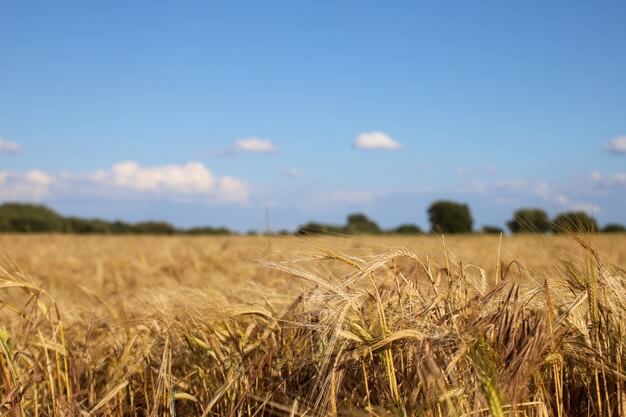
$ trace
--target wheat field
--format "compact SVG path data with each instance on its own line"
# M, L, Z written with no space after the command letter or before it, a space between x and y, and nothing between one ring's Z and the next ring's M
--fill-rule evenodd
M626 234L566 236L476 236L370 237L193 237L17 235L0 235L0 415L15 416L339 416L572 416L626 416L626 323Z

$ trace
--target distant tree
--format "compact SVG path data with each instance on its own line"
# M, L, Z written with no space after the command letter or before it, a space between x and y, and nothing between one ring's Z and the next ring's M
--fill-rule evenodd
M377 223L370 219L364 214L360 213L354 213L347 216L346 232L354 234L377 234L381 233L381 229L379 227Z
M105 221L97 219L86 219L75 217L66 217L64 220L64 231L68 233L87 234L104 234L111 233L111 224Z
M531 232L547 233L551 229L551 224L548 216L546 212L540 209L534 208L523 208L516 211L513 216L513 219L506 224L512 233Z
M233 233L232 231L224 227L220 227L216 228L208 226L202 227L196 227L186 230L186 234L197 235L229 235Z
M173 234L177 232L176 228L170 224L166 222L158 221L147 221L138 223L133 226L135 233L142 234Z
M118 220L110 224L110 229L111 233L116 234L130 234L135 233L134 225Z
M575 232L579 233L586 232L597 232L598 228L597 221L586 213L581 211L576 211L574 212L568 212L557 215L553 221L552 230L556 233L560 233Z
M342 234L346 232L344 227L326 224L314 222L310 222L301 226L296 230L295 234L299 235L332 234Z
M7 232L20 232L24 233L39 232L63 232L64 226L64 222L62 217L52 210L44 206L40 205L16 203L7 203L0 206L0 231Z
M15 203L0 204L0 232L14 232L18 233L41 232L51 232L85 234L174 234L182 233L204 235L225 235L234 233L225 227L198 227L185 230L180 230L167 222L157 221L150 221L133 224L118 220L113 222L97 219L92 219L77 217L63 217L52 210L42 205Z
M473 221L470 210L469 205L450 201L436 201L428 208L428 214L432 232L439 233L472 233Z
M414 224L403 224L391 230L390 233L401 234L422 234L423 232L420 227Z
M485 225L481 227L480 232L486 234L500 234L504 233L504 230L497 226Z
M626 228L624 225L616 223L610 223L606 225L605 225L601 232L608 233L619 233L626 232Z

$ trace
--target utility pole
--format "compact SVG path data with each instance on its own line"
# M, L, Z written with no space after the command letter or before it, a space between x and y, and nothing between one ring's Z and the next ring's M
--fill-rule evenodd
M265 209L265 217L266 233L267 235L271 235L272 232L270 218L270 210L269 206L266 206Z

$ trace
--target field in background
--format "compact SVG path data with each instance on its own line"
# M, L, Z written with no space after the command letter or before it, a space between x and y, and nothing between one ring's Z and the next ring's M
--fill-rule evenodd
M254 288L259 285L275 289L286 295L300 293L302 282L265 265L265 261L295 260L327 251L363 257L376 256L396 248L406 248L424 260L429 257L440 266L444 264L442 238L437 236L405 237L239 237L177 237L26 235L0 235L0 256L20 269L33 282L46 288L57 301L69 307L81 305L90 309L95 301L81 296L83 290L97 293L106 302L127 303L133 309L131 300L143 297L159 299L161 291L201 290L235 301L251 297L254 302L260 295ZM520 235L503 237L500 256L503 263L517 261L538 277L548 278L560 264L561 259L575 259L582 256L581 248L571 237ZM477 265L486 270L489 277L494 276L498 256L499 236L447 236L445 240L450 262L460 261ZM598 249L607 262L626 267L626 234L609 235L588 235L587 239ZM340 267L340 264L325 264L324 268Z
M519 413L535 416L625 415L624 372L624 276L619 267L626 268L626 235L584 235L582 245L572 237L520 236L504 237L500 246L498 236L449 236L444 241L439 237L190 237L1 235L0 242L2 261L0 308L2 386L0 415L174 415L286 415L505 415L518 403Z

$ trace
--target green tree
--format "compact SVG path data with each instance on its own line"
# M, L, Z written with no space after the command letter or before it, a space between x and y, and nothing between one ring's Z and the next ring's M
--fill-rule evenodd
M299 227L296 232L297 235L304 235L327 234L341 234L345 233L345 229L343 227L315 222L310 222L306 224Z
M377 223L370 219L364 214L360 213L355 213L348 215L347 220L346 232L354 234L379 234L381 230Z
M499 234L504 233L504 230L497 226L485 225L481 227L480 232L486 234Z
M158 221L147 221L138 223L133 226L135 233L142 234L173 234L177 232L176 228L170 224L166 222Z
M523 208L516 211L513 216L513 219L506 224L512 233L531 232L547 233L551 229L551 224L548 216L546 212L537 208Z
M598 227L596 219L581 211L575 211L573 212L568 212L557 215L553 221L552 230L556 233L561 233L574 232L578 233L591 232L598 232Z
M428 214L432 232L439 233L472 233L473 221L470 210L469 205L450 201L436 201L428 208Z
M414 224L403 224L395 228L390 231L391 233L400 234L419 234L423 233L420 227Z
M116 234L131 234L135 233L134 227L132 224L128 223L118 220L117 220L112 223L111 223L110 227L111 233Z
M192 228L187 230L186 233L193 235L229 235L233 232L224 227L220 227L216 228L208 226L198 227Z
M7 203L0 206L0 231L7 232L20 232L24 233L39 232L63 232L64 226L64 222L62 217L52 210L44 206L40 205L16 203Z
M105 221L97 219L86 219L75 217L65 217L64 222L65 226L64 231L68 233L87 234L104 234L111 233L111 224Z
M606 224L602 230L602 232L607 233L619 233L626 232L626 228L624 225L616 223L608 223L610 224Z

